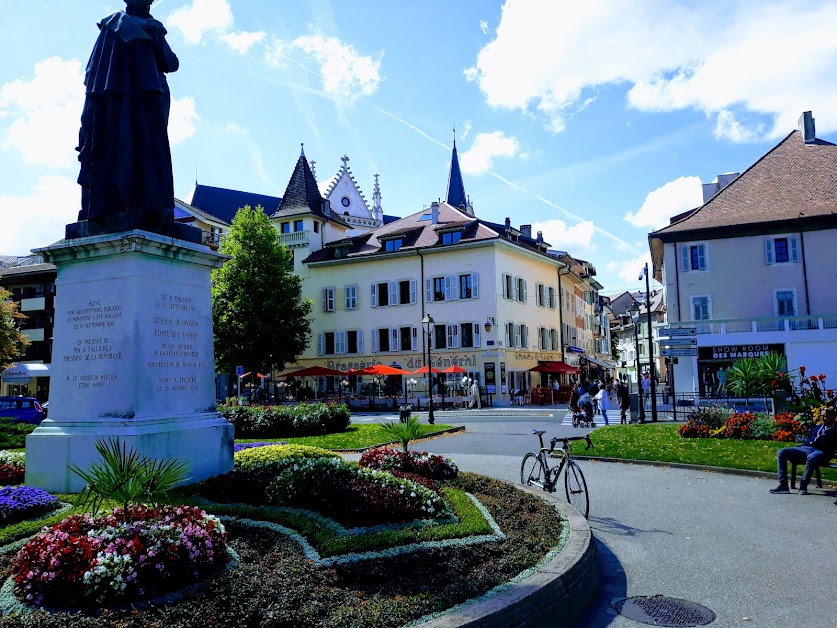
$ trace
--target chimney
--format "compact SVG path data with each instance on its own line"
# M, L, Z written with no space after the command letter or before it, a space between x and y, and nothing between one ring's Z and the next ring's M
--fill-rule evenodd
M739 175L741 173L725 173L718 175L715 182L702 184L703 199L703 203L708 202L711 198L722 190L735 180Z
M815 122L811 111L806 111L799 117L798 126L799 130L802 135L805 144L814 144L816 139L815 134Z
M509 217L506 217L505 220L505 228L506 230L510 230L511 228L511 221Z
M543 233L542 231L538 231L537 234L537 242L538 244L542 244L543 242Z
M520 230L523 236L528 237L526 238L531 238L532 230L532 225L530 224L520 225Z
M431 224L439 224L439 202L431 202Z

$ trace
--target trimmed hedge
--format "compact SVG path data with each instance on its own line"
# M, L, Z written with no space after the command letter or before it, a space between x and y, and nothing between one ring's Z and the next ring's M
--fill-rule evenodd
M275 438L319 435L345 431L351 423L349 407L344 404L300 403L292 406L246 406L230 407L220 406L218 410L235 428L236 438Z
M16 422L10 418L0 418L0 449L20 449L25 447L25 437L29 434L38 426L36 425L24 422Z

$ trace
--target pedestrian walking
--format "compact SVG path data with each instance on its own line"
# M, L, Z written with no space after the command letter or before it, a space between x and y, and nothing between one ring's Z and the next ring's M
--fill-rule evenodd
M475 379L471 386L470 393L471 391L471 401L469 407L471 409L481 409L481 405L480 388L478 383Z
M610 408L608 390L604 387L602 387L597 394L595 398L597 400L599 409L602 417L603 417L605 425L609 425L609 420L607 414L607 410Z
M620 410L620 424L627 424L627 413L630 407L630 399L628 389L626 385L620 381L617 384L616 396Z

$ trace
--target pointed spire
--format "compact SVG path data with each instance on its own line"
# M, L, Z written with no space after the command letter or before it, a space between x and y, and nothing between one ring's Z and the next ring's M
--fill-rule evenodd
M301 143L301 150L300 155L301 157L305 157L304 150L304 143Z
M467 207L467 198L465 194L455 141L454 139L448 185L446 199L447 203L455 207Z
M324 200L321 195L315 177L303 152L299 157L293 173L278 208L277 214L285 210L297 209L302 207L307 208L313 213L319 215L324 215Z
M383 224L383 210L381 204L382 197L379 182L379 174L375 173L374 177L373 202L373 216L379 223Z

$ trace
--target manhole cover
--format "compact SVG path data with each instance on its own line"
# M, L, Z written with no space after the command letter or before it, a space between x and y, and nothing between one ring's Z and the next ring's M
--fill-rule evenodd
M684 600L662 596L642 596L623 599L613 605L614 610L622 616L635 621L655 626L678 627L688 627L708 625L716 619L715 613L703 606Z

